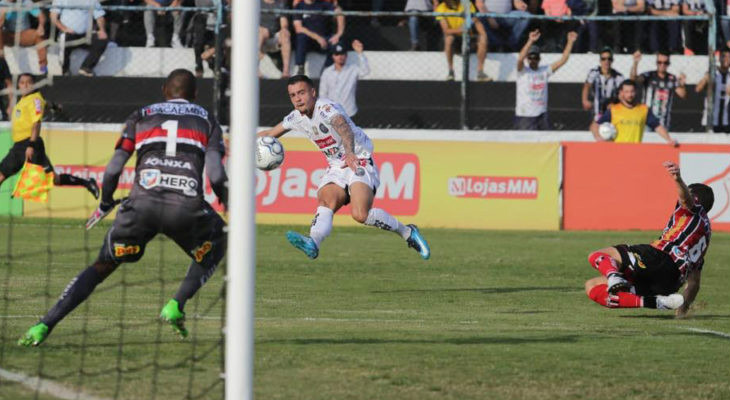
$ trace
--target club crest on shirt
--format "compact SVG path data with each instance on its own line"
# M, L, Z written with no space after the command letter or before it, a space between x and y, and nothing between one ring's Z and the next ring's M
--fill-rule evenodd
M41 114L43 110L42 108L42 104L40 99L36 98L34 101L35 111L36 115Z
M320 131L324 134L328 133L329 129L322 123L320 123L319 128Z
M159 179L161 174L160 170L154 169L146 169L141 171L140 172L139 183L143 188L148 189L155 187L159 184Z

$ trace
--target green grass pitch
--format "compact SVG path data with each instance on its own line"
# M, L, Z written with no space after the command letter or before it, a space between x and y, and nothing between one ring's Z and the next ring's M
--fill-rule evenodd
M607 310L588 300L583 290L583 281L596 275L585 260L589 251L616 243L646 243L659 232L511 232L423 229L432 246L432 259L424 262L395 235L366 227L335 229L322 248L319 259L311 261L288 245L283 233L293 227L259 226L257 246L255 396L263 399L730 399L730 234L713 235L698 297L690 319L675 320L672 313L653 310ZM94 292L89 301L72 313L38 349L17 348L15 339L53 303L70 279L95 257L107 225L85 233L82 221L17 219L0 219L0 369L47 378L72 390L80 386L85 393L104 398L135 399L221 399L221 326L223 271L222 267L187 307L191 337L182 342L155 319L162 305L174 293L186 270L187 258L170 240L153 240L141 262L123 266ZM0 399L56 399L0 377Z

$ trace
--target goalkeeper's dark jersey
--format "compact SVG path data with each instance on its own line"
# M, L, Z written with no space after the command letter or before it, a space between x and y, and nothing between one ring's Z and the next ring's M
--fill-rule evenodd
M130 194L132 198L143 196L201 199L203 195L203 171L205 163L205 152L216 151L223 154L225 150L220 126L208 112L199 105L178 99L146 106L136 111L127 119L123 133L116 146L129 152L137 151L134 185Z

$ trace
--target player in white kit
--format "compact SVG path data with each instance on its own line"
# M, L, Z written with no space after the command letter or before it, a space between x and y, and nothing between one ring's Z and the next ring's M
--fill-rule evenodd
M369 137L353 123L341 105L323 98L317 98L313 82L306 75L295 75L288 80L288 94L295 109L273 128L259 132L258 136L280 137L290 131L300 132L308 136L324 155L329 165L320 183L317 194L318 206L308 236L291 231L287 232L287 238L291 244L305 253L310 259L318 257L320 244L331 233L333 216L342 206L350 204L352 218L360 223L397 233L426 260L430 257L430 247L414 224L404 225L394 217L384 210L372 207L375 193L379 185L379 177L378 170L372 159L373 145Z

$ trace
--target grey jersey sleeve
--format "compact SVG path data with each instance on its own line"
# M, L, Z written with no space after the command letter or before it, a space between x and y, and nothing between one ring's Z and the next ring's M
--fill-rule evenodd
M113 196L118 184L119 179L123 171L124 166L132 154L120 148L116 150L111 160L106 167L103 179L101 201L105 204L110 204L114 201Z
M227 206L228 197L227 186L227 175L223 165L222 158L225 153L225 146L220 125L216 121L211 118L210 120L211 126L211 130L205 157L205 166L213 191L222 203Z

